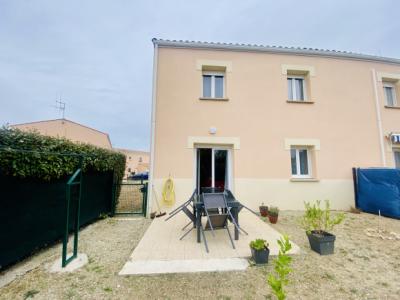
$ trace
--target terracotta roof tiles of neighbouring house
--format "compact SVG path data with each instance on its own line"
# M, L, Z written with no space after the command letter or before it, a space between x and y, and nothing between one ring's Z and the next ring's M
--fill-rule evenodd
M241 51L262 52L284 54L288 54L308 56L319 56L335 58L340 58L358 60L362 60L380 62L395 64L400 64L400 59L377 56L373 55L363 54L346 51L328 50L324 49L300 47L292 47L274 46L250 44L229 43L211 42L192 41L184 40L177 40L159 39L153 38L152 40L153 44L162 47L183 48L206 49Z

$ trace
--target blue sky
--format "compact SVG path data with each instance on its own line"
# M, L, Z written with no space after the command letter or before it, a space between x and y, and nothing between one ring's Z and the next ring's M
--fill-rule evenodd
M60 96L67 103L66 118L109 133L114 147L148 150L150 141L150 119L153 47L151 41L153 37L161 38L309 47L343 50L392 57L400 57L400 17L400 1L344 1L340 0L310 1L242 1L228 0L174 1L72 0L0 0L0 124L10 124L58 118L61 114L53 107Z

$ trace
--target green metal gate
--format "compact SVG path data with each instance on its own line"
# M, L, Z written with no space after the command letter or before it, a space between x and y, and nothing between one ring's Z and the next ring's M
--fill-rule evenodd
M62 267L64 268L70 262L78 256L78 241L80 222L80 208L82 193L82 158L80 161L80 167L67 182L66 195L67 206L66 209L66 218L65 231L63 240L62 255ZM73 243L73 255L67 258L67 254L68 240L70 229L70 217L73 217L73 230L74 234Z
M147 191L148 183L141 181L125 181L119 184L114 184L114 203L113 207L115 208L114 213L118 215L124 214L128 214L141 215L146 216L147 200Z

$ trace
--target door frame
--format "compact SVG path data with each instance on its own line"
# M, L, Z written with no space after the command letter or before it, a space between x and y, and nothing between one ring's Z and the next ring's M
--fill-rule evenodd
M212 186L216 185L215 184L215 166L214 151L219 150L227 150L227 170L228 174L226 187L233 192L233 150L232 146L226 145L221 145L215 144L217 145L207 144L202 144L200 145L195 145L194 150L194 155L193 164L194 168L193 173L193 185L195 190L199 185L199 180L200 180L198 172L199 172L198 163L199 165L198 149L212 149L212 160L211 158L212 164L211 169L212 175Z

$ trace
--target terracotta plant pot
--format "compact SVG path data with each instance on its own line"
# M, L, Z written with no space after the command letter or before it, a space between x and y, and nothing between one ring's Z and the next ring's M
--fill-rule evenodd
M259 207L260 215L263 217L267 217L268 215L268 206L261 206Z
M271 215L269 214L268 216L270 223L275 224L277 223L278 219L278 215Z

